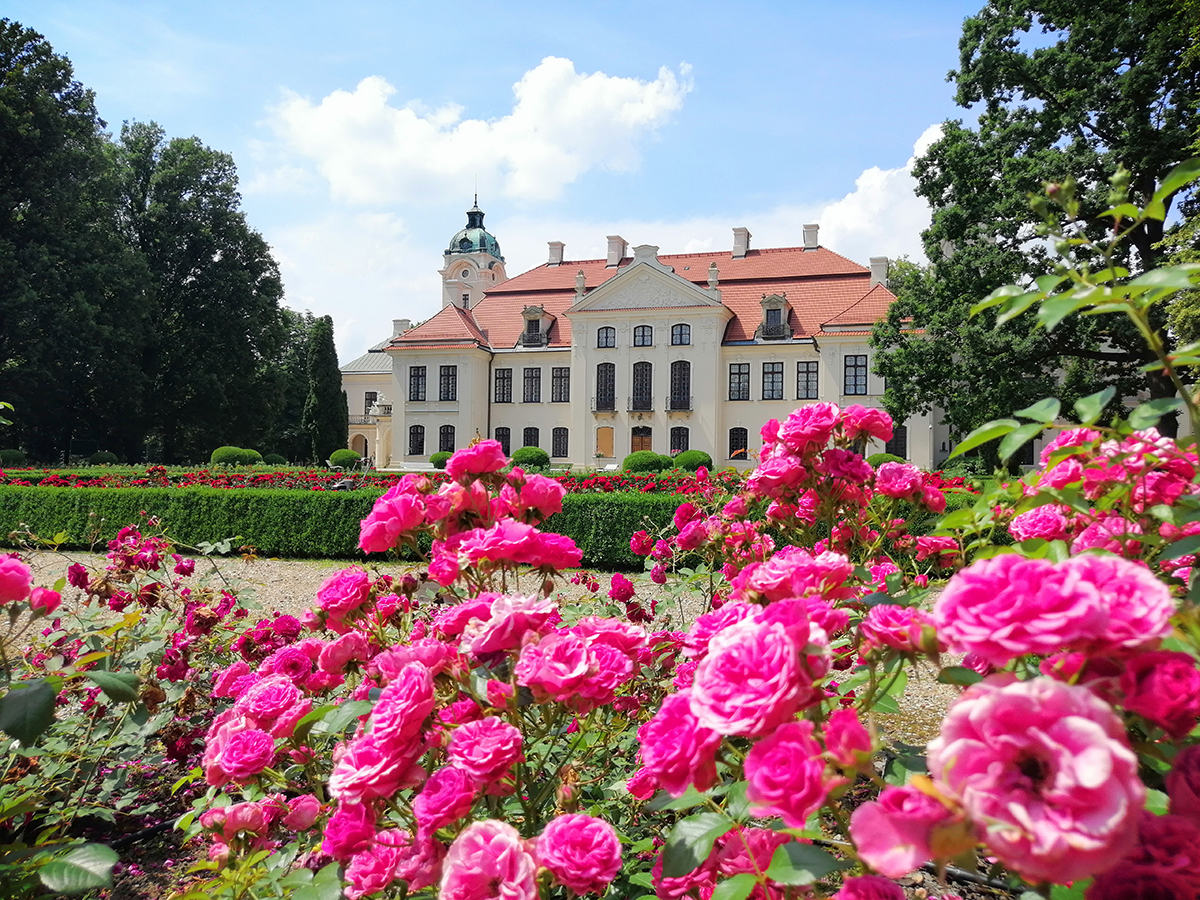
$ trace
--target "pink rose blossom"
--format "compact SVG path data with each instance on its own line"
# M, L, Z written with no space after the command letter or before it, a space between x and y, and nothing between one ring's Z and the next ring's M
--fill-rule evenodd
M664 566L660 564L655 564L652 568L650 574L651 579L655 584L664 585L667 581L667 572Z
M890 461L882 464L876 472L874 490L887 497L899 499L909 499L923 492L923 482L921 470L914 465Z
M649 555L653 545L653 541L645 530L640 530L633 534L630 541L630 549L635 555L644 556Z
M464 770L478 785L486 785L503 777L512 765L523 760L522 737L520 730L496 717L492 716L462 725L453 732L447 751L447 756L450 764Z
M827 449L822 455L816 466L817 470L835 478L842 478L855 484L865 484L871 480L875 473L860 455L852 451L834 447Z
M1114 513L1102 516L1082 530L1072 541L1071 550L1073 554L1079 554L1090 549L1100 549L1130 557L1140 556L1142 549L1141 543L1137 538L1143 534L1139 524Z
M536 842L536 854L540 865L548 869L557 881L576 894L603 893L619 872L621 865L621 845L613 826L601 819L581 814L569 814L553 818L546 826Z
M534 596L511 596L503 595L496 598L490 609L487 620L473 619L463 631L460 647L461 652L478 655L514 649L521 646L523 638L530 632L542 633L558 610L553 600Z
M856 808L851 817L851 834L860 858L876 871L890 878L902 877L934 858L935 829L950 825L956 817L946 806L912 786L895 787L889 786L883 790L877 801L869 801Z
M637 625L617 619L591 616L580 618L573 630L587 638L593 644L598 643L610 645L631 657L647 646L648 638L644 629Z
M321 810L321 803L313 794L305 794L290 799L287 803L287 812L282 821L283 825L290 830L299 832L309 829L315 822Z
M414 529L423 523L427 512L424 500L420 495L403 492L395 485L376 501L367 517L361 520L359 546L366 553L383 552L395 546L402 535Z
M346 665L353 660L363 661L369 658L370 648L368 638L362 633L355 631L351 631L328 643L322 650L318 658L318 666L322 671L340 673L344 670Z
M471 823L452 843L445 859L438 900L538 900L538 891L536 878L537 862L513 827L501 821L487 820Z
M844 410L842 424L847 439L854 440L865 435L885 443L892 440L894 428L891 416L884 409L864 407L855 403Z
M1047 504L1016 516L1009 523L1009 531L1018 542L1038 538L1046 540L1064 540L1069 537L1071 525L1069 509L1052 504Z
M822 805L829 790L841 780L826 779L820 745L812 738L813 724L808 721L784 723L771 734L753 745L746 758L747 795L755 815L779 815L788 827L804 828L809 816Z
M29 600L31 610L35 613L40 613L44 615L50 615L58 609L61 603L61 595L56 591L41 587L34 587L31 592Z
M275 751L274 740L269 734L258 729L245 729L232 734L223 742L214 765L230 779L239 783L245 783L268 767L274 759Z
M356 900L367 895L383 892L395 879L397 863L403 846L412 839L406 834L390 830L378 833L369 848L354 855L345 870L344 876L347 882L344 892L348 900Z
M17 602L22 601L29 597L32 585L32 573L29 567L13 554L0 556L0 605L11 602Z
M535 474L526 476L524 484L520 487L516 511L522 514L533 513L541 520L562 511L562 502L567 490L557 480L540 475Z
M765 563L753 563L743 569L733 580L734 597L749 599L759 597L770 602L793 597L819 596L831 602L841 599L850 599L855 593L848 585L852 578L854 566L846 556L829 550L814 554L797 547L789 546L781 550Z
M560 630L549 634L536 643L529 643L523 648L515 669L517 683L530 688L538 702L554 701L565 702L571 699L588 675L590 662L586 638L566 630Z
M766 828L742 827L731 831L717 841L719 845L716 855L716 867L719 873L727 877L743 873L754 874L765 873L770 867L775 851L781 846L790 842L791 838L787 833L774 831ZM772 891L767 896L776 897Z
M921 503L932 512L939 514L944 512L947 505L947 501L944 493L936 487L932 485L926 485L923 490L921 498Z
M418 835L414 840L407 832L398 832L404 838L397 861L396 870L396 879L407 883L409 895L439 883L442 873L442 866L446 851L445 846L431 837Z
M340 862L345 862L358 853L365 852L371 845L375 837L375 813L369 805L355 803L340 803L326 824L321 850Z
M1120 681L1124 707L1164 729L1173 740L1180 740L1194 728L1200 715L1200 672L1197 668L1196 661L1190 654L1173 651L1153 651L1134 655L1128 660Z
M1200 896L1200 828L1188 819L1173 815L1158 816L1142 810L1139 820L1138 842L1117 866L1100 875L1086 893L1087 900L1136 900L1140 898L1192 898Z
M658 712L638 729L642 767L641 772L649 773L661 788L674 796L681 796L691 784L701 791L709 789L716 779L715 754L721 740L721 735L700 725L692 711L690 691L681 691L667 696Z
M445 464L447 476L457 481L464 481L465 476L495 472L505 467L508 461L499 442L494 440L483 440L476 444L456 451Z
M789 415L786 421L778 427L778 439L794 452L802 454L810 449L819 449L827 443L840 416L839 407L834 403L822 402L802 406Z
M842 886L837 893L833 896L833 900L905 900L905 893L899 885L892 881L881 877L868 875L848 878L843 881Z
M607 596L619 603L625 603L633 598L635 593L634 586L632 582L620 573L614 573L611 579L611 585Z
M311 710L311 703L286 675L271 675L259 680L244 691L232 708L275 738L286 738L291 736L299 720Z
M961 802L989 851L1029 882L1054 881L1062 884L1096 874L1114 866L1137 839L1137 814L1145 801L1145 789L1138 774L1138 762L1127 741L1124 726L1111 708L1087 689L1041 677L1022 682L995 676L968 688L950 708L942 724L940 735L929 744L927 755L930 772L943 793Z
M435 702L433 680L429 668L418 662L410 662L402 668L382 691L371 715L372 735L383 745L399 749L406 747L420 734L423 724L433 709Z
M940 649L931 616L918 609L888 604L878 604L870 609L860 625L860 629L864 642L864 651L874 648L890 648L909 653L936 653Z
M330 794L343 803L359 803L376 798L390 798L410 779L410 772L415 756L409 753L396 752L390 744L378 739L373 734L360 737L352 741L335 764L328 781Z
M369 597L371 586L371 580L367 572L359 566L352 566L329 577L319 588L317 594L317 605L323 610L340 618L361 606Z
M849 769L862 767L869 758L873 750L871 737L859 720L857 713L852 709L838 709L831 713L825 725L824 734L826 749L829 755L839 766Z
M1200 746L1194 745L1183 748L1173 760L1172 768L1165 778L1165 788L1169 798L1169 810L1171 814L1188 818L1200 827Z
M466 816L471 810L476 794L476 785L467 773L450 765L434 771L412 802L412 810L422 834L429 834Z

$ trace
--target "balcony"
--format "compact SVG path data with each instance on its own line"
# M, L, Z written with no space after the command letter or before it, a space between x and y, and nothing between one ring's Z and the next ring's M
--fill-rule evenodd
M765 340L777 340L791 337L791 333L786 323L764 323L761 327L761 338Z
M693 408L693 396L673 395L667 397L665 403L665 408L670 412L690 412Z
M593 412L615 412L616 408L615 396L608 396L604 397L593 397L591 400L591 408Z
M548 345L548 334L543 332L531 333L527 331L522 333L520 341L522 347L528 348L533 347L543 347Z
M392 403L387 403L385 404L376 404L372 409L372 417L392 417Z
M636 395L629 398L627 404L627 411L635 412L653 411L653 401L651 396L638 396Z
M375 423L373 417L369 415L351 415L349 418L349 425L371 425Z

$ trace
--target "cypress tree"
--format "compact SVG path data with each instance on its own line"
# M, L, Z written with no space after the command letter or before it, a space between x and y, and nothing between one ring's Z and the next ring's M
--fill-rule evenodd
M311 451L316 464L327 460L334 450L347 446L349 418L347 398L341 387L341 377L334 343L332 318L328 315L315 319L309 332L307 365L308 387L302 418L303 429L311 437Z

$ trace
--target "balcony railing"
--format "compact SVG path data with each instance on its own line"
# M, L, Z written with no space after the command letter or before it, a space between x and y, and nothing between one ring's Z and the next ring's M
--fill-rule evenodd
M628 399L627 407L627 411L653 411L653 400L651 396L633 396Z
M548 334L544 332L529 333L531 332L522 332L521 339L521 343L523 347L537 347L546 346L548 342Z
M374 418L369 415L351 415L349 418L349 425L369 425L374 424Z
M392 417L392 404L388 403L389 404L377 404L372 410L372 415L378 417Z
M761 328L761 337L764 339L782 339L786 337L790 337L790 331L785 323L764 323Z
M609 397L593 397L591 403L591 409L595 412L615 412L616 407L615 396Z
M669 411L691 411L693 408L693 400L692 396L675 395L666 397L666 409Z

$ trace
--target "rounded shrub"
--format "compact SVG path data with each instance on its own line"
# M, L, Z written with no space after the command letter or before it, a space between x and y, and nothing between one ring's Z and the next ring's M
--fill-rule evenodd
M550 462L549 454L542 448L526 446L517 449L512 455L512 463L525 469L544 468L548 466Z
M243 458L243 465L254 465L263 463L263 456L259 451L252 449L242 448Z
M7 466L23 466L26 462L26 457L23 451L16 449L0 449L0 465Z
M336 467L343 468L351 467L358 463L361 457L354 451L346 448L334 450L329 459L330 464Z
M210 456L210 465L217 465L234 466L242 464L243 452L241 448L227 445L215 449Z
M435 469L442 470L446 468L447 461L451 458L452 454L450 451L439 451L430 456L430 462Z
M116 465L119 461L117 455L109 451L98 451L89 456L88 461L88 465Z
M285 457L277 453L268 453L263 458L263 462L264 464L273 466L286 465L288 461Z
M673 461L673 465L681 469L694 472L702 466L711 470L713 463L711 456L706 452L699 450L686 450L678 454Z
M889 453L883 452L874 454L866 458L866 461L871 467L876 469L884 463L889 462L893 462L906 463L905 458Z
M621 470L629 472L659 472L673 464L669 457L665 457L652 451L635 451L624 458Z

